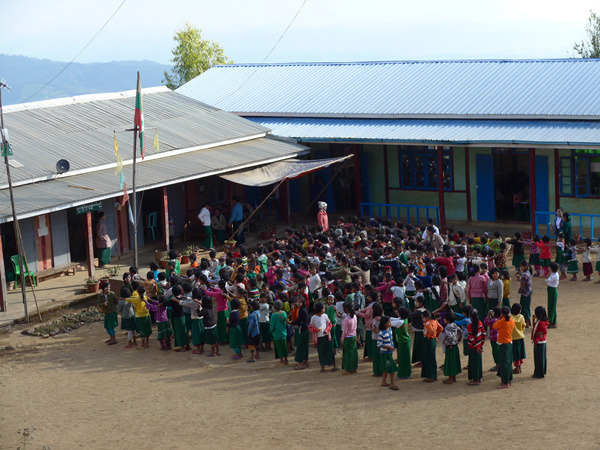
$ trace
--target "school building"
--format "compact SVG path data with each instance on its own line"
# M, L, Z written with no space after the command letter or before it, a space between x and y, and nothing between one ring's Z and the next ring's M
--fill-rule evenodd
M19 222L28 268L40 278L71 270L79 263L86 264L91 277L94 272L94 233L98 212L104 212L113 256L131 252L133 237L133 224L124 195L132 196L134 91L89 95L9 106L4 108L4 126L9 132L12 154L8 159L13 187L15 208ZM138 247L154 242L166 248L169 238L168 218L173 218L176 237L200 227L197 216L204 201L209 200L216 206L229 207L233 195L244 195L244 187L219 176L255 167L263 167L305 154L309 150L292 140L273 137L268 128L202 103L163 87L142 90L145 134L145 157L142 162L138 144L137 163ZM10 204L6 170L3 163L0 173L0 311L4 306L6 283L14 278L17 249ZM122 187L114 144L115 135L125 183ZM69 171L57 164L61 159L69 162Z
M216 66L179 88L177 92L241 116L310 147L314 158L355 154L354 162L327 191L327 200L331 209L342 203L342 209L355 208L359 214L370 216L387 215L405 220L408 211L414 224L418 211L422 222L425 214L437 215L442 224L455 221L510 222L516 221L538 223L541 233L556 207L583 215L574 218L574 225L593 226L594 214L600 210L600 59L544 59L537 60L392 61L340 63L239 64ZM297 199L291 203L301 210L314 191L307 180L300 180L292 191ZM330 170L316 175L325 179L332 174Z

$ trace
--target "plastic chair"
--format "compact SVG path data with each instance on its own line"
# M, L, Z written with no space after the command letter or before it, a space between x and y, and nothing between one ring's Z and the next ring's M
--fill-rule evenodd
M158 212L153 212L148 215L148 229L152 236L152 240L156 240L157 238L158 229L157 222Z
M15 288L18 288L18 283L20 279L21 274L19 262L19 255L15 255L10 258L14 268L15 278ZM27 265L25 261L23 261L24 272L25 277L31 277L32 282L34 287L37 287L36 279L34 273L29 271Z

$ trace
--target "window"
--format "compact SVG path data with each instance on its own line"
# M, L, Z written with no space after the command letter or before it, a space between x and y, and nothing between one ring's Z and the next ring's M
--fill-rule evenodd
M412 150L400 149L399 162L400 160L400 185L402 189L427 190L438 190L437 158L437 151ZM444 151L442 158L443 162L443 184L444 190L452 190L453 185L452 172L452 156L451 151Z
M573 196L579 198L595 197L596 198L600 197L600 155L592 151L588 150L586 151L575 151L575 156L571 157L562 157L560 160L560 193L564 196Z
M563 196L573 196L573 191L572 168L572 163L573 159L570 157L561 157L560 160L560 173L559 171L560 179L560 187L561 185L560 194Z

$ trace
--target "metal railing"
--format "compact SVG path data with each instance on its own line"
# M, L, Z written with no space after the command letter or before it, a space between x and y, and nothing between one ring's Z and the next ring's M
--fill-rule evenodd
M594 230L596 225L600 226L600 214L591 214L569 213L573 229L573 235L576 236L580 235L582 236L589 237L593 240L597 239ZM536 211L535 214L535 226L536 234L539 234L539 227L546 223L546 235L550 236L554 236L554 229L552 228L555 222L556 212ZM576 233L575 229L576 225L578 228ZM538 219L543 217L543 220Z
M416 225L421 225L421 219L423 219L423 225L430 218L434 216L436 223L439 223L439 207L424 205L387 204L385 203L360 203L360 211L361 217L367 216L372 217L386 218L401 221L407 224ZM416 221L415 223L411 223L411 212ZM377 212L376 216L373 215L373 211Z

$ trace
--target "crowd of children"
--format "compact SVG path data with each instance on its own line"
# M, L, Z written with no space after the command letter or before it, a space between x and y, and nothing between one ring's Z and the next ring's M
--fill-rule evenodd
M265 352L272 351L280 366L288 365L288 355L294 353L295 371L308 368L311 343L316 349L320 370L339 371L336 360L341 351L341 374L349 375L357 373L360 348L365 361L372 362L373 377L381 377L381 385L397 391L396 380L408 379L417 367L424 382L435 382L441 368L447 385L456 382L459 374L466 369L469 386L479 386L484 378L482 355L488 339L495 365L490 369L502 379L499 388L509 387L515 374L521 374L526 355L525 332L530 326L534 351L534 377L545 377L547 329L557 327L557 287L567 272L577 276L577 250L588 255L594 251L588 239L581 248L574 242L567 247L561 235L556 242L556 258L553 262L549 237L524 240L518 232L511 237L456 233L451 228L441 233L431 220L425 230L384 220L341 220L328 230L286 229L285 236L273 239L248 251L242 246L225 249L225 255L217 259L215 250L199 262L192 256L190 268L183 274L176 253L171 250L166 271L161 273L154 262L143 279L134 266L123 278L123 285L117 296L105 284L97 300L104 313L109 346L116 344L117 314L121 316L121 329L127 332L129 348L147 349L154 322L161 349L219 357L221 345L232 348L234 361L244 358L243 351L249 350L248 363L253 363ZM532 277L540 276L542 269L547 285L547 309L538 305L532 317ZM518 286L519 301L510 300L509 252L512 248ZM439 342L445 356L439 368L435 350ZM588 261L584 258L584 273L589 280ZM524 258L527 245L531 253L529 262ZM464 368L461 363L461 352L468 362Z

